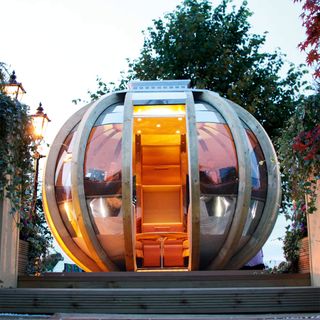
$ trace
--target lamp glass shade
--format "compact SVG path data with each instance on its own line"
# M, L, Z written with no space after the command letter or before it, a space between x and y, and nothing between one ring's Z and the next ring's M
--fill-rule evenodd
M21 83L10 83L4 85L4 93L9 96L13 99L21 100L25 92L26 94L26 92L22 86Z
M47 114L44 114L40 115L33 115L32 117L33 131L33 135L36 140L42 140L44 136L47 126L49 120L46 115Z

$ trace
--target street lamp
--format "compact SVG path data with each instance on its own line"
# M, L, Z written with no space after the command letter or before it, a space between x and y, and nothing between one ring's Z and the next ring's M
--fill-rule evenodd
M33 128L33 133L34 141L36 141L36 145L39 146L42 140L43 140L44 134L46 130L48 122L52 121L48 118L48 117L46 113L43 112L41 101L37 110L36 114L32 115L31 116Z
M43 112L42 104L40 103L36 113L33 115L31 115L31 119L33 128L33 137L35 144L35 149L33 157L34 159L34 170L35 174L34 183L33 197L32 206L32 213L35 213L36 209L37 194L38 184L39 164L39 160L45 156L40 154L39 150L38 149L40 145L43 140L47 125L51 120L48 118L47 114Z
M22 85L22 83L17 82L16 77L15 71L14 70L10 76L9 81L9 82L1 85L3 88L4 93L12 98L12 99L21 100L22 97L26 92Z

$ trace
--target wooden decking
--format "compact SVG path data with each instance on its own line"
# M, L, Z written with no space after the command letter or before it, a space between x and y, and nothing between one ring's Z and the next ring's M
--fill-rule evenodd
M195 272L121 272L99 273L49 273L39 277L24 276L20 276L18 282L18 287L23 288L228 288L251 287L275 287L310 286L310 274L270 274L260 271L197 271Z
M19 277L19 289L0 289L0 312L17 313L49 314L60 313L139 314L244 314L277 313L320 312L320 288L311 287L309 275L276 275L253 272L236 271L232 272L194 272L188 273L180 272L156 273L103 273L53 274L40 277Z

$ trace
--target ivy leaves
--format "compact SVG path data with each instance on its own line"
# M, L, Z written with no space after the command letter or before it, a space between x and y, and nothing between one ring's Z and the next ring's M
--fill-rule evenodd
M13 101L6 95L0 93L0 170L1 174L0 179L0 199L3 199L4 196L10 199L11 205L11 213L19 212L20 214L29 209L29 200L31 196L33 171L32 166L31 124L27 114L28 106L21 104L17 101Z

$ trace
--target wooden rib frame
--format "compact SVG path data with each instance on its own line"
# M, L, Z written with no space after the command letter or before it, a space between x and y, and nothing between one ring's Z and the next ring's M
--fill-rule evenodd
M57 205L55 190L55 172L57 159L62 146L66 138L72 130L81 120L84 114L91 105L87 105L74 114L63 126L58 133L51 146L47 159L44 171L44 175L45 177L43 187L43 202L46 219L53 234L58 243L67 255L78 265L84 270L96 272L101 271L101 268L88 256L83 252L73 240L63 222L60 215L60 211Z
M267 195L264 208L260 220L256 229L250 237L248 243L235 254L227 264L227 269L239 269L248 261L260 250L262 245L266 242L272 231L276 221L278 211L281 201L281 186L279 166L274 148L270 139L265 131L258 121L248 112L244 109L231 101L228 101L232 108L236 111L238 115L247 125L252 131L257 138L264 155L266 163L268 184L267 191ZM269 212L269 214L265 214L265 212Z
M200 185L199 172L198 149L198 142L197 135L195 111L193 95L191 91L186 92L187 97L186 102L186 113L187 119L186 123L187 127L187 140L189 171L190 208L191 212L191 233L189 232L190 255L189 262L189 270L199 270L200 254Z
M85 153L90 133L96 121L103 111L112 105L118 103L123 103L122 95L119 93L112 93L102 97L92 104L92 105L83 116L78 128L78 133L74 145L76 146L71 163L71 178L73 202L74 209L77 217L77 221L84 241L99 267L103 271L117 271L118 269L116 265L110 260L100 243L95 232L89 211L87 206L84 188L84 171L83 173Z
M208 269L222 269L227 265L228 261L232 256L241 238L250 204L251 192L251 164L249 154L249 147L247 143L246 133L237 114L225 100L217 94L209 91L199 91L199 100L211 104L222 116L228 125L233 138L237 154L239 175L238 193L236 206L233 218L223 245L218 254L210 264Z
M133 271L136 269L135 258L135 250L133 250L133 229L133 220L132 195L132 148L133 110L132 93L128 91L125 98L124 109L123 136L122 137L122 193L122 207L124 227L125 251L125 255L126 271Z

